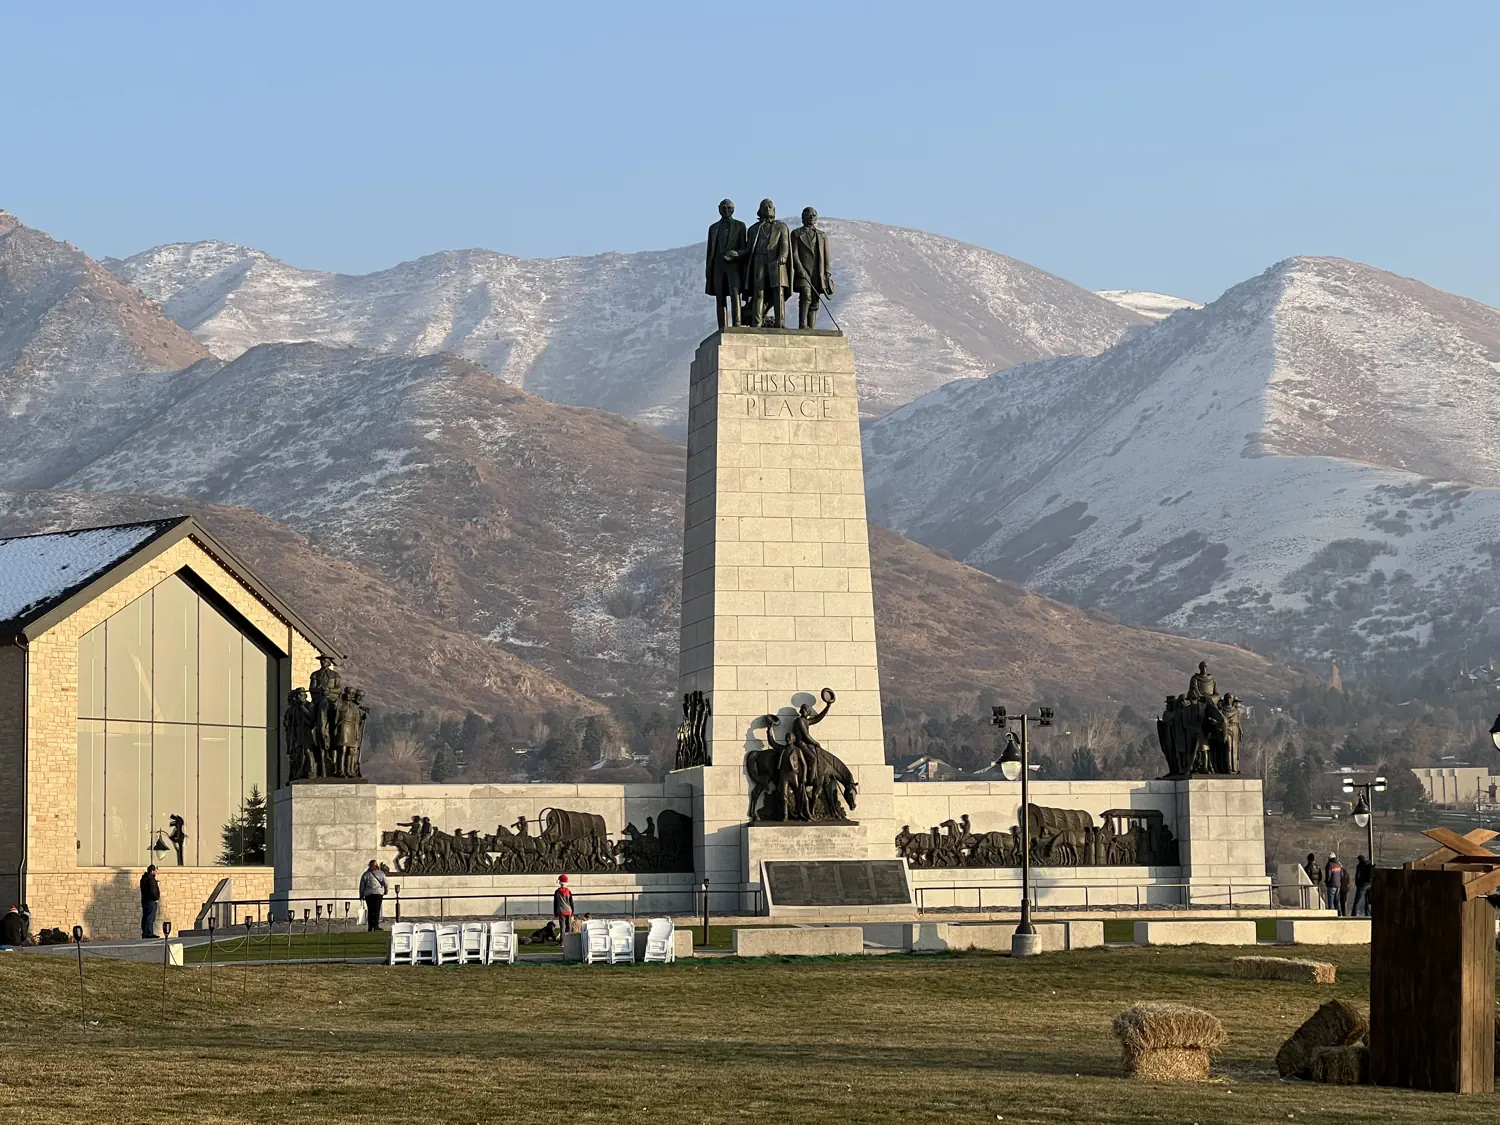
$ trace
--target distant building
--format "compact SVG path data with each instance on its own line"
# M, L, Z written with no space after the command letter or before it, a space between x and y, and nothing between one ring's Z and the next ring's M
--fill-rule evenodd
M1434 804L1468 807L1479 801L1492 800L1495 779L1491 777L1487 767L1473 766L1466 763L1457 763L1450 766L1421 768L1414 770Z
M963 775L963 771L958 767L932 756L923 756L912 760L899 770L896 779L904 782L953 780Z
M1490 803L1494 799L1491 779L1488 767L1468 766L1422 767L1412 769L1433 804L1462 807L1469 807L1482 800Z

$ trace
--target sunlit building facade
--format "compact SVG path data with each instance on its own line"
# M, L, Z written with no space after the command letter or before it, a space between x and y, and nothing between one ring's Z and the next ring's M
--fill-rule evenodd
M183 929L222 878L232 878L235 897L263 897L270 892L271 793L286 782L287 764L279 728L280 703L293 683L303 683L329 645L192 518L180 518L0 540L0 905L28 901L37 927L82 923L92 935L129 935L138 922L137 882L149 862L160 868L164 917Z

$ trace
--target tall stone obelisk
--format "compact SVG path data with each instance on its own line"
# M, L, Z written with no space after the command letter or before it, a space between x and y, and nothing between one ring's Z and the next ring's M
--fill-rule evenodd
M699 829L698 871L717 885L758 880L747 816L746 751L765 748L763 717L817 701L821 688L833 688L838 700L812 733L858 778L857 831L806 829L797 847L814 859L820 847L841 858L894 856L892 773L885 762L854 356L841 332L726 327L707 338L697 350L691 369L679 691L702 691L711 699L711 766L703 767L695 815Z

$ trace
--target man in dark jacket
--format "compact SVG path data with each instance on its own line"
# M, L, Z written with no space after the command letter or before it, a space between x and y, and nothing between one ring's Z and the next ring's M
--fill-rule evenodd
M1354 880L1355 886L1352 914L1356 916L1370 916L1370 891L1373 878L1373 864L1362 854L1357 857Z
M3 917L0 917L0 947L14 947L26 944L26 932L23 917L15 905L11 905Z
M1344 870L1335 853L1330 853L1324 871L1324 879L1326 886L1328 907L1337 914L1341 913L1340 891Z
M1309 853L1305 864L1304 869L1312 885L1313 907L1318 907L1322 905L1323 870L1316 860L1314 853Z
M141 925L141 938L149 939L157 936L155 932L161 894L156 872L156 865L152 864L148 866L140 881L141 909L142 916Z

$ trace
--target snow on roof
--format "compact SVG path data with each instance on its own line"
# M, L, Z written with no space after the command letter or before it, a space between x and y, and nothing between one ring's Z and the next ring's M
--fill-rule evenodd
M40 610L109 570L158 534L179 522L177 518L149 522L0 539L0 625L34 616Z

